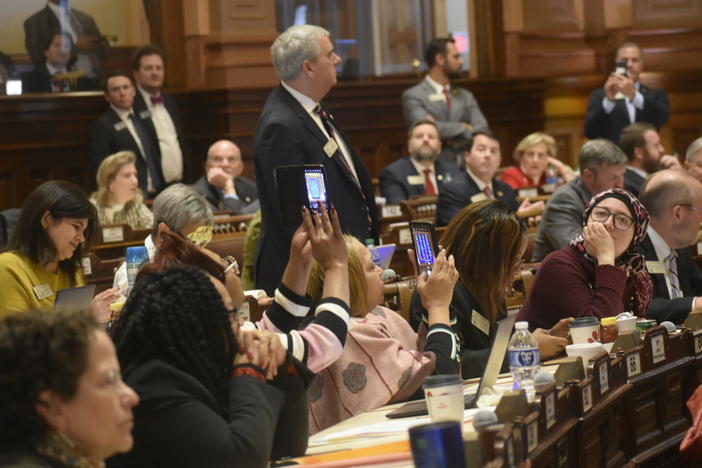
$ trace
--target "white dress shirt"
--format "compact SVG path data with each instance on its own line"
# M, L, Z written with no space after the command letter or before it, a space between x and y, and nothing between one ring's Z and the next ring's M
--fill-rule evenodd
M182 180L183 174L183 157L174 123L168 111L163 103L153 104L151 101L151 94L139 87L138 90L141 94L151 115L151 119L155 127L161 155L161 165L164 178L166 183L170 183Z
M135 128L133 123L129 117L129 115L133 113L133 109L125 110L118 108L113 105L109 105L117 114L126 127L137 144L141 154L135 156L138 157L146 158L146 154L142 143ZM148 192L152 193L155 191L151 177L147 169L147 188ZM134 118L140 118L136 114Z
M430 171L429 176L437 194L439 193L439 188L436 177L435 168L434 164L430 167L423 166L422 164L416 161L410 156L410 160L412 164L415 168L418 174L422 176L422 180L425 181L424 170L429 169Z
M644 106L644 100L643 96L639 90L640 88L640 84L641 83L638 82L634 83L635 91L636 89L634 100L630 100L627 96L624 100L628 113L630 119L630 123L635 123L636 109L643 110ZM607 114L610 114L616 106L616 103L612 102L605 96L602 103L604 109Z

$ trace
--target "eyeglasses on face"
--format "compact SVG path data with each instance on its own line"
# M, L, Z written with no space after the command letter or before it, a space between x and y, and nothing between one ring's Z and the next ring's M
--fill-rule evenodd
M605 223L611 216L613 219L613 224L616 229L624 231L629 230L633 224L633 219L628 216L611 212L610 210L604 207L595 207L591 212L590 219L596 222Z
M232 256L227 256L222 259L225 268L223 274L226 275L229 271L233 271L236 276L239 276L240 272L238 263L236 259Z

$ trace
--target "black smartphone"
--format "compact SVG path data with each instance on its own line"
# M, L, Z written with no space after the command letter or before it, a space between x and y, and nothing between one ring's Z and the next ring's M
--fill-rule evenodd
M328 209L328 202L327 185L324 166L320 165L301 165L277 167L274 171L274 175L281 213L282 221L289 226L299 226L302 221L300 209L304 205L312 212L321 213Z
M615 61L614 66L614 73L626 77L627 75L627 62L623 61Z
M412 237L414 248L416 261L418 272L426 272L430 274L435 262L435 253L437 249L435 229L433 223L423 222L410 222L410 232Z

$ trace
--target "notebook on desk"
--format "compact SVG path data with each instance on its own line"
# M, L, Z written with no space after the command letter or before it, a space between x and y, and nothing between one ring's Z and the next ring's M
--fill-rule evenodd
M508 316L498 323L498 328L489 355L488 360L479 383L476 393L469 393L464 395L465 409L474 408L478 400L485 390L494 386L497 380L508 346L512 331L516 318L517 310L508 312ZM409 417L427 415L428 410L424 399L408 403L395 410L388 413L385 417L394 418Z

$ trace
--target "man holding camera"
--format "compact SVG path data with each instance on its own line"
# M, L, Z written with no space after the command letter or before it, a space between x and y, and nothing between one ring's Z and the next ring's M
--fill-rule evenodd
M665 91L651 89L641 84L639 80L643 67L643 61L642 52L638 45L632 42L628 42L617 48L615 64L615 71L609 75L603 87L592 92L585 117L585 135L590 139L605 138L613 142L618 143L622 129L635 122L648 122L658 129L668 121L670 111L668 98Z

